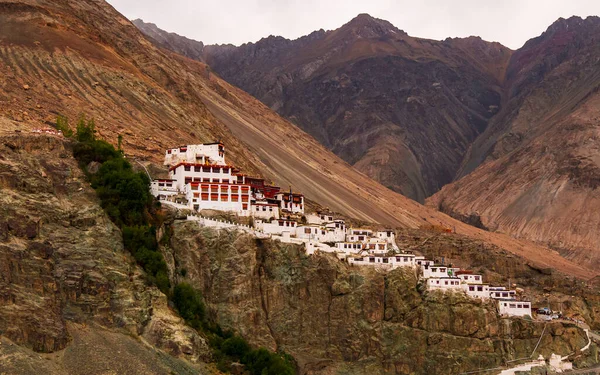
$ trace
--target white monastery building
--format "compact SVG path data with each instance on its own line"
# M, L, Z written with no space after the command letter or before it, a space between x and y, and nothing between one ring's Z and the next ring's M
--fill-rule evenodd
M304 215L304 196L296 192L282 192L280 188L276 186L265 184L264 179L251 177L240 173L235 167L226 164L224 146L220 141L215 143L183 146L166 150L164 164L169 167L169 178L153 180L151 184L151 191L154 196L165 202L183 204L193 211L214 210L232 212L240 216L251 216L265 220L279 220L283 213Z
M364 228L348 228L344 220L338 219L330 211L305 214L305 201L303 195L291 189L287 192L276 186L266 184L264 179L245 175L233 166L226 164L224 146L220 141L215 143L183 146L166 150L164 164L169 167L169 178L152 180L151 193L163 202L196 211L209 210L231 212L241 216L254 216L253 228L244 225L244 230L289 243L304 244L307 254L313 254L318 251L335 253L339 259L344 260L351 265L376 267L385 270L406 267L414 269L429 290L452 291L463 293L472 298L497 300L499 314L510 316L531 316L531 302L519 301L516 291L483 283L483 276L470 271L442 264L436 264L432 261L408 251L401 252L397 245L394 230L376 231ZM200 222L236 227L234 223L226 223L201 217Z

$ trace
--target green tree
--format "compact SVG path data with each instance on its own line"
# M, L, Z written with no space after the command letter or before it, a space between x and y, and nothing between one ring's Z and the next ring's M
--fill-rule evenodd
M68 138L72 137L73 136L73 132L68 123L68 121L67 117L58 114L56 122L56 126L57 130L61 131L64 136Z
M91 142L95 141L95 122L93 119L87 120L85 115L81 115L81 116L77 124L76 131L76 139L80 142Z
M221 346L221 350L224 354L238 358L242 358L248 354L251 350L250 346L244 339L239 336L234 336L227 339L223 342Z

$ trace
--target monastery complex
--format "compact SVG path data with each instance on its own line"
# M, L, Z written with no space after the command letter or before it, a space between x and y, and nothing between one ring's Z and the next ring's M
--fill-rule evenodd
M305 245L307 254L311 255L318 251L333 253L340 259L356 266L369 266L387 270L403 267L408 267L418 270L422 283L430 290L452 291L463 292L469 297L497 301L498 311L503 316L531 316L531 302L520 300L517 292L504 287L492 286L483 282L483 277L470 271L439 264L420 256L398 249L393 230L377 231L359 228L347 228L345 221L327 212L305 213L304 195L291 190L284 191L279 187L265 183L265 179L247 176L225 162L225 148L221 142L211 144L189 145L166 150L164 163L169 169L169 178L153 180L151 184L152 194L165 204L188 209L195 213L187 218L198 221L203 225L225 228L239 228L263 237L276 239L285 242ZM253 217L253 227L228 223L199 216L201 210L214 210L234 213L240 217Z

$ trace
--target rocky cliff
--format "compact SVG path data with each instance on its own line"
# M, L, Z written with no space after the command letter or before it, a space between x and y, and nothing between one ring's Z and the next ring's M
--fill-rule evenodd
M389 188L421 202L453 179L469 146L482 131L501 105L501 84L511 51L497 43L489 43L477 38L451 39L441 42L411 37L388 22L363 14L334 31L317 31L296 41L273 36L237 47L228 45L203 47L203 59L223 78L253 95L306 131L344 160ZM146 34L161 41L160 45L181 53L183 39L171 39L171 35L139 20L135 23ZM201 44L183 48L185 55L193 54Z
M200 228L196 222L176 222L173 226L169 244L164 251L177 278L184 279L203 291L211 316L225 327L235 329L254 344L285 351L295 356L301 374L454 374L474 369L496 367L512 359L530 356L542 332L544 324L520 319L499 319L493 305L467 298L463 295L428 292L418 283L415 271L398 269L389 273L381 273L369 268L352 267L327 254L307 257L301 247L256 239L239 233ZM552 352L567 354L588 343L585 334L573 325L548 324L538 352L547 356ZM481 249L481 244L451 236L445 243L434 236L420 233L442 248L465 250L463 261L468 262L467 247L494 258L496 250L489 248ZM404 237L413 244L420 242L413 232ZM544 276L530 269L538 282L553 276ZM522 260L516 259L512 268L525 267ZM446 246L454 240L461 245ZM427 245L426 251L434 250ZM529 286L536 288L534 281Z
M111 370L120 373L143 374L167 374L171 371L182 373L197 373L203 361L211 357L204 339L186 325L167 305L166 297L156 289L148 286L144 276L122 244L121 234L100 208L95 195L71 154L70 145L60 138L42 135L2 137L0 144L0 294L0 373L15 374L98 374Z

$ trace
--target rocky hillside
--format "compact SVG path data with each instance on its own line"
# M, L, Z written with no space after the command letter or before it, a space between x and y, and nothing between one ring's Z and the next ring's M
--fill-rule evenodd
M351 267L329 254L306 256L300 247L256 239L237 233L201 228L195 222L177 222L173 225L170 245L165 248L174 274L201 289L208 303L210 314L224 326L236 329L255 344L292 353L297 360L300 374L455 374L475 369L497 367L512 359L530 356L543 330L544 323L523 320L498 319L494 306L457 294L427 293L418 282L416 272L399 269L386 274L377 272L368 267ZM449 259L485 269L492 263L487 275L500 280L511 277L532 296L539 295L542 301L542 286L550 289L555 297L572 301L564 311L583 314L590 323L598 325L596 293L559 275L541 272L526 265L523 259L507 256L497 249L458 236L408 232L400 237L406 247L422 244L423 238L429 238L428 245L422 248L428 253L444 250ZM587 343L584 333L573 325L548 324L538 352L544 355L555 353L569 354ZM575 299L570 299L569 293L577 293Z
M41 135L19 136L3 136L0 143L0 188L2 192L0 199L0 374L103 374L110 370L120 373L137 374L167 374L172 373L195 374L206 366L201 363L211 357L206 341L183 322L167 305L167 299L158 289L148 286L143 273L123 248L121 234L100 208L95 193L90 187L71 153L70 145L59 138Z
M450 39L441 42L411 37L388 22L362 14L337 30L316 32L296 40L273 36L237 47L227 45L203 47L203 59L223 78L251 94L306 131L344 160L389 188L421 202L453 179L469 146L487 126L488 122L501 105L504 71L511 54L510 50L497 43L488 43L478 38ZM146 34L161 41L160 45L189 56L203 45L191 45L184 39L173 39L169 34L137 19L136 24Z
M521 49L513 54L507 72L508 102L488 128L474 143L462 168L463 178L445 187L429 201L431 205L460 218L475 216L487 228L552 246L565 256L581 264L600 265L600 239L597 228L600 224L600 218L596 213L600 207L598 194L600 167L598 142L600 119L600 97L597 92L600 85L597 63L600 52L600 18L590 17L584 20L574 17L559 20L539 37L531 40Z

